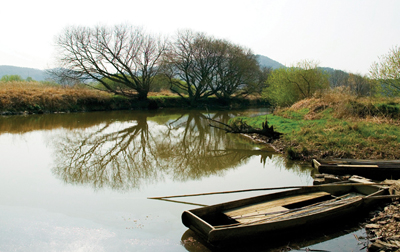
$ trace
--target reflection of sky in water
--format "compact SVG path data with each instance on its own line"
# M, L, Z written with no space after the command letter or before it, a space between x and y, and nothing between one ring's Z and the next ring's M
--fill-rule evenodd
M175 165L169 164L168 169L162 169L156 166L151 168L156 175L156 181L144 176L139 187L126 190L113 190L107 186L94 188L90 181L76 185L65 182L52 172L57 164L56 156L66 151L59 148L58 140L76 135L86 136L104 127L105 123L97 125L80 129L66 129L38 130L20 134L0 134L0 152L2 156L0 166L0 247L0 251L20 250L25 251L74 251L78 250L89 251L186 251L179 241L187 229L181 224L180 215L185 210L195 208L195 206L147 199L147 197L258 188L273 187L289 185L308 185L312 183L309 170L303 170L295 165L288 170L282 156L271 154L262 163L259 155L251 155L240 162L234 162L234 167L226 167L215 173L202 173L195 179L175 175ZM185 198L185 201L212 204L259 194L263 192L231 194ZM170 130L167 126L156 123L155 117L146 122L153 140L165 140L165 131ZM244 140L237 136L226 136L225 140L219 142L217 146L227 143L232 147L256 149L255 145L240 142ZM111 123L105 132L112 133L137 125L136 120ZM168 140L178 145L177 137L184 135L184 125L172 130ZM149 141L145 147L154 149L157 143ZM206 162L203 157L197 157L202 161ZM107 147L113 146L108 142Z

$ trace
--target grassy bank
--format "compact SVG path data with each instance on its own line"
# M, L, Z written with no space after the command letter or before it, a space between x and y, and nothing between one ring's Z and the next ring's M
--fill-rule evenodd
M76 87L72 88L38 82L8 82L6 83L0 83L0 111L4 113L11 113L11 114L23 112L34 113L54 112L85 111L89 106L94 109L108 105L111 106L111 98L108 94L99 92L82 87Z
M140 101L110 94L92 89L85 86L64 87L40 82L0 82L0 114L4 115L26 113L43 113L66 112L98 111L113 110L142 109L171 108L176 107L187 108L187 103L178 96L168 92L158 93L150 93L148 101ZM220 103L216 98L210 98L205 101L199 103L198 108L227 107L243 107L264 105L265 101L261 99L235 99L228 105Z
M351 158L374 159L400 159L400 99L383 99L359 98L349 95L344 92L332 92L317 97L300 101L289 108L278 109L271 115L267 115L268 125L273 125L275 130L284 134L281 139L272 143L287 155L292 159L309 160L313 158ZM246 118L246 122L253 127L261 128L261 123L265 120L265 116Z

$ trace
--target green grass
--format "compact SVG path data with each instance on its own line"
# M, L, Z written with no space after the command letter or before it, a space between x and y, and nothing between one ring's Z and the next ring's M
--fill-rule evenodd
M283 117L292 119L299 120L303 119L305 115L309 113L309 108L304 108L296 111L290 110L286 110L282 112L282 115Z
M283 144L285 152L289 158L309 160L312 158L336 157L341 158L400 159L400 133L399 126L395 124L385 123L375 123L366 120L342 119L335 118L333 108L327 108L319 111L317 119L306 119L310 110L304 108L297 111L292 111L284 110L275 114L267 115L268 126L273 125L275 130L284 134L277 144ZM261 128L262 123L265 121L266 115L252 118L242 118L249 125L256 128Z

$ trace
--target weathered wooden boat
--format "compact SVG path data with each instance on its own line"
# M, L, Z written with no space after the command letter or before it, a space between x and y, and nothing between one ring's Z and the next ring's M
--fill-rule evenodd
M357 175L373 179L400 179L400 160L365 160L343 159L339 159L328 161L324 161L313 159L312 166L318 169L318 172L339 175Z
M360 210L370 206L377 200L378 195L387 194L387 189L373 184L369 185L362 183L348 183L344 184L331 184L316 186L310 186L233 201L199 208L183 212L182 217L183 224L195 232L208 243L217 247L239 242L247 241L260 236L272 238L278 235L285 234L291 231L302 230L317 225L353 214Z

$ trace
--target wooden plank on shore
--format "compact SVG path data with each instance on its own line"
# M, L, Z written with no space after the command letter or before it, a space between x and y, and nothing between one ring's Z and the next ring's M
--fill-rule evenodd
M334 159L328 162L340 163L355 164L387 164L400 165L400 160L376 160L358 159Z
M331 166L336 166L343 165L341 166L361 165L372 165L394 167L400 167L400 160L367 160L347 159L342 159L324 160L318 161L320 160L314 159L312 161L312 166L316 168L320 166L328 166L333 165Z
M355 165L351 164L337 164L337 167L341 167L356 168L377 168L380 166L376 165L363 165L359 164Z

